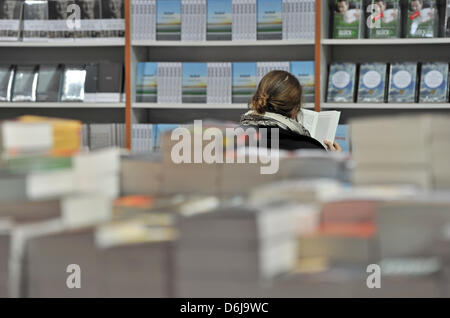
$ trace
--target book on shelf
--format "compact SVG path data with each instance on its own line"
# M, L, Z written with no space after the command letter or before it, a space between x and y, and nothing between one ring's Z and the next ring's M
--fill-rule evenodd
M330 65L328 83L327 102L337 102L352 103L354 100L355 91L356 71L356 64L352 63L334 63Z
M233 19L232 4L233 0L207 0L207 40L232 40L232 23Z
M23 5L22 7L23 0L2 0L0 3L0 41L18 41L20 35L21 27L22 11Z
M36 102L57 102L59 99L60 91L62 76L62 66L55 64L43 64L39 65L39 69L37 85L36 94Z
M233 0L232 7L232 40L236 41L255 40L257 39L257 0Z
M437 0L431 0L426 2L422 1L412 0L408 0L408 7L406 23L406 38L434 38L438 36L438 24L439 19L437 5Z
M256 90L257 86L257 67L256 63L250 62L234 62L232 65L232 103L243 103L247 104L253 95Z
M181 0L181 41L202 41L206 40L206 0Z
M157 99L158 103L171 103L180 104L182 101L182 63L178 62L166 62L162 63L158 63L158 82Z
M0 101L2 102L6 102L11 100L11 92L14 78L15 68L14 66L6 65L0 65Z
M368 38L401 38L401 33L402 13L400 0L388 0L384 1L370 0L372 1L368 4L366 12L370 15L367 22L371 27L367 27L368 34Z
M86 76L84 86L84 102L97 102L98 83L99 79L99 67L98 63L90 63L86 65Z
M182 103L207 103L207 63L183 63L182 68Z
M156 0L132 0L132 20L133 24L132 35L134 40L147 40L152 41L156 40Z
M157 0L156 7L156 40L181 40L181 34L182 30L181 23L181 0Z
M334 9L333 30L333 38L338 39L355 39L362 38L364 25L363 20L364 14L362 11L362 0L336 0L333 9Z
M158 63L154 62L139 62L137 66L136 94L136 102L142 102L155 103L157 102L158 78Z
M61 96L61 101L66 102L82 102L84 99L84 88L86 75L86 71L84 65L66 65L64 70L63 77L63 82Z
M299 81L302 86L303 92L303 102L309 103L313 103L315 98L315 65L314 61L291 61L290 64L290 68L289 72L293 74Z
M151 153L154 147L153 142L153 125L149 124L134 124L132 127L132 145L131 149L133 154L146 153Z
M123 67L122 63L104 62L98 63L98 76L97 87L96 102L120 102L120 96L122 87L123 77Z
M385 101L387 76L387 63L364 63L360 65L358 94L357 99L358 103L382 103Z
M310 110L302 109L301 113L298 119L303 125L310 133L311 137L317 140L325 146L324 143L325 140L332 142L334 142L338 126L341 112L335 111L327 111L317 112Z
M48 0L25 0L23 7L23 41L47 41L48 39Z
M392 63L390 69L390 78L388 98L388 103L413 103L416 101L417 93L418 79L417 81L418 69L417 63L405 62L407 63Z
M448 100L449 86L448 82L449 74L449 63L437 63L423 63L421 67L420 93L419 100L420 103L446 103Z
M347 124L341 124L343 125L338 125L336 132L335 139L339 144L341 147L343 152L345 153L349 153L350 151L351 140L349 125Z
M74 41L74 32L75 28L70 28L68 22L70 19L70 14L71 12L70 7L75 4L75 0L48 0L48 16L49 18L47 22L48 30L48 35L49 41Z
M207 104L232 104L232 63L228 62L223 63L207 63L207 70L208 74L207 85Z
M268 73L275 70L280 70L284 71L289 72L290 66L289 62L257 62L257 78L258 84L264 76Z
M76 0L75 2L81 10L81 14L80 28L75 29L75 40L87 40L92 39L97 40L101 35L102 30L101 9L101 0Z
M36 101L36 90L38 75L37 69L36 65L20 65L16 67L14 82L12 90L12 102L32 102Z
M102 27L102 38L111 39L119 39L124 38L125 32L124 6L124 0L101 0L102 7L101 12L102 21L101 19Z
M282 0L258 0L257 3L258 14L257 15L257 40L282 40L283 31L282 28Z

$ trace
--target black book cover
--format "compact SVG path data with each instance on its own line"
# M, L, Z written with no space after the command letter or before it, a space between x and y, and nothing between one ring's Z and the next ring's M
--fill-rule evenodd
M115 63L103 62L99 64L99 75L98 88L98 92L103 93L121 93L122 81L123 65L120 63Z
M39 69L38 78L36 97L36 102L58 102L60 90L61 81L62 69L59 65L55 64L53 65L40 65Z

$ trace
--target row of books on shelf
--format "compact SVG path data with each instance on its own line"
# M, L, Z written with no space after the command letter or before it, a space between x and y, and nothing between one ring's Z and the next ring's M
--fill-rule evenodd
M132 33L135 40L171 40L194 41L219 40L280 40L313 39L315 31L315 1L309 0L133 0L131 6L133 25Z
M405 1L397 0L336 0L331 9L333 21L332 34L334 39L379 38L425 38L450 37L450 1L446 0L409 0Z
M244 62L222 63L140 62L137 67L136 92L136 102L166 103L209 103L213 104L232 103L247 103L254 93L259 82L265 74L273 70L285 70L295 75L303 86L304 102L314 102L314 61L294 61L292 62Z
M107 62L100 62L82 65L45 64L37 65L0 65L0 101L5 102L105 102L120 102L122 98L123 84L123 66L121 63Z
M0 41L17 41L21 39L25 41L58 41L91 40L123 38L125 33L124 12L124 0L119 0L1 0L0 5Z
M405 63L363 63L359 65L352 63L334 63L330 65L328 83L327 102L351 103L355 102L362 103L447 103L449 99L449 63L445 62L435 62L419 63L407 62Z

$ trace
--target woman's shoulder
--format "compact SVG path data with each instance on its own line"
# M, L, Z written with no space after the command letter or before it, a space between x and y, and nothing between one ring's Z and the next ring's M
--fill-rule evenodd
M275 144L273 139L278 138L278 145L279 149L287 150L310 149L316 149L325 150L324 146L317 140L309 136L301 135L286 129L283 129L276 126L262 126L252 125L250 126L240 126L245 130L253 128L257 130L259 135L259 139L267 139L267 146L270 147ZM273 135L277 134L278 136Z

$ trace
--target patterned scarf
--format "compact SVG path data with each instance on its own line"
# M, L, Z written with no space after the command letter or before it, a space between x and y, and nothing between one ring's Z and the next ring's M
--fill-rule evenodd
M258 114L252 111L250 111L241 116L240 124L244 126L261 126L274 127L274 126L297 133L301 135L310 137L310 133L302 124L297 121L282 115L275 113L271 112L267 112L263 114Z

